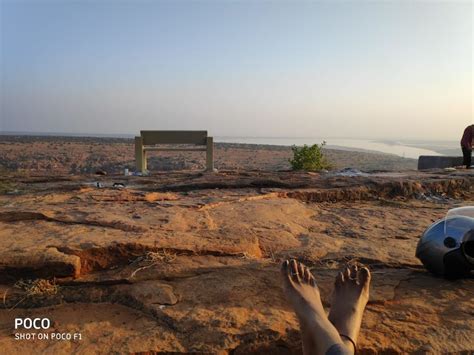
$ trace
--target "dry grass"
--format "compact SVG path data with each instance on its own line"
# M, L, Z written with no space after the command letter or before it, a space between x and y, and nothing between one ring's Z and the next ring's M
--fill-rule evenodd
M2 180L0 180L0 195L3 194L5 194L11 191L14 191L16 186L13 182ZM1 170L0 172L1 174Z
M14 287L25 291L26 297L41 296L45 296L54 295L58 293L59 288L54 281L43 279L36 279L34 280L20 280L15 283Z
M132 278L140 271L151 267L159 263L169 263L173 262L176 258L178 254L167 251L163 249L155 252L150 251L143 255L138 257L130 263L133 265L139 265L144 263L148 264L143 266L142 266L133 271L129 278Z
M24 297L22 298L12 307L9 309L11 310L15 308L25 300L32 297L52 296L57 294L59 290L59 286L53 281L44 279L26 280L21 279L14 284L13 288L19 289L24 291ZM3 296L3 302L6 309L6 300L8 289Z

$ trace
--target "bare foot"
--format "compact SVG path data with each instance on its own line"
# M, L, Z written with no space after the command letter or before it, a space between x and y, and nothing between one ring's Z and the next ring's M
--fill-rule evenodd
M348 337L354 342L354 344L343 336L341 338L349 349L353 349L357 341L362 320L364 310L369 298L369 291L371 276L369 271L366 267L358 268L355 264L341 271L336 278L334 293L330 312L328 317L339 333Z
M294 260L287 261L282 264L281 270L285 294L290 302L299 320L303 341L303 352L306 354L324 354L332 345L339 344L343 347L343 343L336 329L329 321L322 305L319 292L314 278L308 268Z

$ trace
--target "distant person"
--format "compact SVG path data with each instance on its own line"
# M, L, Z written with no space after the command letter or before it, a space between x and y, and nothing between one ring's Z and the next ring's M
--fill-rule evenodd
M461 141L461 146L463 154L463 165L465 165L467 169L469 169L471 165L471 160L473 143L474 135L474 125L469 125L471 126L466 127L463 134Z
M364 310L369 298L369 291L371 275L368 269L364 267L359 268L355 265L348 266L336 276L334 293L330 311L328 317L323 307L315 279L307 267L293 259L284 261L281 270L285 294L292 306L299 320L302 339L303 355L351 355L357 353L356 344L360 329Z

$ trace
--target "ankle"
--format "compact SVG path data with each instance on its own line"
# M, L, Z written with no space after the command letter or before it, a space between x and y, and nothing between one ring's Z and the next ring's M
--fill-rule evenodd
M349 341L347 345L346 342L342 341L341 343L332 344L325 352L325 355L336 355L334 354L343 355L350 355L355 354L355 350L353 351L354 347L353 346Z
M344 334L340 334L340 336L344 344L348 350L353 351L353 355L357 353L357 347L354 339Z

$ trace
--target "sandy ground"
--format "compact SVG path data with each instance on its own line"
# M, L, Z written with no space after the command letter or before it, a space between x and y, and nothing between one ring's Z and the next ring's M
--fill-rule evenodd
M9 171L18 171L26 173L44 173L48 175L94 173L99 169L110 173L121 173L126 167L131 171L135 168L133 139L68 137L0 136L0 172L2 167ZM229 170L287 170L291 168L287 160L292 157L291 147L278 146L215 143L215 168ZM335 169L351 167L363 170L399 170L416 169L417 161L413 159L403 158L393 155L377 153L352 152L328 149L325 154ZM199 152L149 152L148 166L151 171L161 171L203 169L205 165L205 153Z
M126 177L119 175L52 175L35 172L5 172L0 178L5 191L0 196L0 294L4 300L0 316L0 352L8 354L59 353L157 353L161 352L242 354L257 353L289 354L302 352L297 321L283 296L279 276L279 264L287 257L297 258L310 267L318 282L324 305L329 309L335 274L347 261L358 261L369 266L373 275L371 296L363 322L359 345L361 353L470 353L474 351L474 315L473 310L474 280L447 281L430 275L414 256L416 245L425 228L452 207L473 204L474 173L464 172L426 172L374 173L367 176L352 177L324 174L221 169L217 174L192 171L156 173L148 177ZM49 330L20 331L13 328L15 317L48 317L53 324ZM50 340L15 340L15 333L49 333ZM51 340L53 333L80 334L81 339ZM46 279L37 289L26 286L27 279ZM127 188L113 188L114 182L123 182Z

